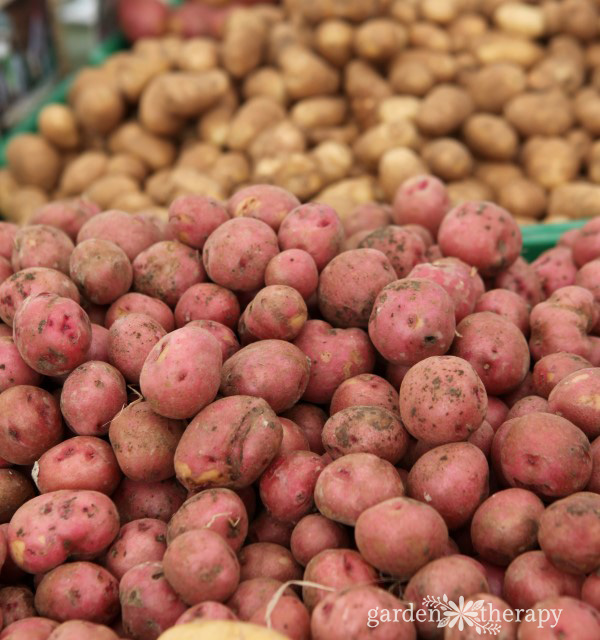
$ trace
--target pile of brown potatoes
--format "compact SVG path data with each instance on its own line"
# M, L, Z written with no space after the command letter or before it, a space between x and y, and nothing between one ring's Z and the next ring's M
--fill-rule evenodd
M410 176L430 172L446 182L453 203L470 199L493 200L512 212L519 221L560 220L600 214L600 143L593 140L600 131L600 45L596 40L600 23L600 3L594 0L551 0L530 3L499 0L287 0L279 5L258 5L231 11L220 39L139 39L131 49L111 56L101 67L84 69L72 84L66 105L52 104L39 114L39 133L17 136L8 147L8 169L0 172L0 212L10 220L23 220L48 200L84 194L103 209L114 208L132 212L153 209L163 213L177 195L193 193L226 200L237 188L253 183L269 183L285 188L302 200L310 199L334 206L343 218L360 203L391 200L398 186Z

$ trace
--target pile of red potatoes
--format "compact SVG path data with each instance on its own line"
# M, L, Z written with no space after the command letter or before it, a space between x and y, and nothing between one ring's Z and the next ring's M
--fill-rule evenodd
M501 640L598 640L600 636L600 218L567 235L530 265L521 258L522 234L510 213L492 202L468 201L451 208L444 183L424 174L402 183L392 205L363 204L342 222L331 206L301 202L277 186L245 187L225 203L201 196L181 196L171 204L168 223L149 215L100 210L92 203L78 198L44 205L26 227L0 222L0 540L2 640L155 640L168 628L195 620L240 620L270 627L293 640L395 640L477 638L476 627L441 626L419 614L425 597L479 600L502 617ZM367 626L373 611L413 608L414 617ZM559 622L526 619L521 611L561 610Z

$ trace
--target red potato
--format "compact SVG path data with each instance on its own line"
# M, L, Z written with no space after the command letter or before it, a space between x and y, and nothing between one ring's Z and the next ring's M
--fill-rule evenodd
M387 361L386 368L386 378L395 389L399 390L402 382L405 376L410 369L410 366L393 364Z
M8 468L4 468L0 470L0 523L8 523L18 508L36 495L34 484L24 473L16 469ZM2 552L0 552L0 569L2 565ZM4 549L4 543L1 543Z
M360 515L356 523L355 532L356 545L364 559L380 570L401 579L407 579L426 564L443 555L448 541L448 531L444 520L433 508L428 505L406 497L400 497L387 500L369 508Z
M592 474L586 488L587 491L591 491L596 493L600 493L600 438L596 438L591 444L591 452L593 464Z
M575 240L580 237L581 233L581 228L576 228L565 232L561 235L557 243L557 246L566 246L572 249L574 244Z
M560 352L545 356L538 361L534 366L533 371L533 383L535 391L538 395L544 398L548 398L551 392L558 383L570 374L582 369L592 368L592 364L587 360L578 355L569 353Z
M63 200L57 200L44 205L35 211L28 222L33 225L46 225L58 228L65 232L74 242L82 226L91 218L101 212L100 207L93 202L84 198L72 198Z
M536 616L534 620L525 618L520 624L518 635L519 640L551 640L556 637L566 640L595 640L600 634L600 615L597 610L575 598L563 596L564 597L552 597L537 603L535 609L539 611L540 615Z
M589 441L581 430L564 418L546 413L532 413L512 421L500 449L501 470L509 485L529 489L542 497L551 498L563 497L583 489L587 484L591 475L592 465Z
M304 604L297 598L291 596L283 595L276 603L272 609L270 604L264 605L255 612L250 619L249 622L269 628L284 635L291 640L310 640L311 636L310 630L311 622L311 616Z
M290 541L292 532L295 524L287 522L280 522L267 511L262 511L253 521L249 528L247 541L252 543L263 542L273 543L288 548L290 547Z
M494 396L488 396L488 406L486 414L486 419L496 432L500 426L506 419L509 409L509 407L500 399Z
M284 218L294 209L300 205L300 201L291 193L277 186L264 184L265 185L252 185L238 190L232 195L227 204L227 210L232 217L246 217L255 218L267 224L277 232Z
M600 368L590 368L573 372L562 379L552 390L548 398L548 407L550 412L565 418L577 426L592 440L600 435L600 406L596 406L600 398Z
M110 362L124 377L129 382L138 384L143 367L146 359L156 344L166 335L166 331L161 324L151 317L143 313L129 313L118 318L112 324L109 331L108 344L108 358Z
M223 363L240 350L240 345L235 333L228 327L218 322L210 320L193 320L185 326L200 328L211 334L217 341L221 347L222 359Z
M425 261L426 246L420 235L404 227L396 225L389 225L375 230L360 241L358 247L362 249L367 248L380 251L385 254L395 273L397 278L405 278L416 265Z
M271 578L258 577L241 581L231 598L227 601L227 605L240 620L249 620L254 613L256 611L265 604L269 602L283 583L281 581ZM289 587L283 591L286 596L292 596L297 597L294 591Z
M7 259L0 256L0 284L10 277L14 272L10 262Z
M0 633L0 640L48 640L53 630L59 626L58 622L46 618L34 616L23 619L12 623L4 628Z
M600 225L597 219L591 218L580 230L580 232L572 244L573 258L577 266L581 267L585 264L599 257L600 257L600 238L599 233L600 229Z
M240 315L240 306L235 294L225 288L212 283L200 283L192 286L183 293L178 302L175 309L175 319L178 329L193 320L210 320L221 323L232 329L236 328Z
M115 455L109 443L99 438L90 436L77 436L65 440L44 452L34 465L32 475L40 493L48 493L60 490L90 490L110 495L114 492L122 477Z
M551 564L542 551L528 551L517 556L509 565L505 574L503 593L503 598L514 608L529 609L544 599L560 596L570 596L579 599L583 581L583 577L566 573L556 568Z
M104 561L105 566L118 581L132 568L145 562L161 562L167 547L166 535L167 531L167 524L157 519L145 518L127 523L122 526L117 537L107 551Z
M533 396L525 396L512 405L506 417L507 420L527 415L531 413L539 412L552 413L549 409L547 400L539 396L531 395Z
M26 298L14 317L14 341L24 361L34 370L45 375L61 375L71 371L84 361L91 342L91 324L87 315L77 303L68 298L62 298L54 294L41 294Z
M335 391L344 380L363 373L371 373L375 364L375 353L366 333L359 328L343 329L333 329L329 323L318 320L308 320L294 343L311 361L309 381L303 396L304 401L320 404L329 403Z
M469 362L480 377L489 395L502 395L516 388L524 379L529 369L530 361L529 349L523 333L512 323L497 314L489 312L480 312L468 316L456 326L457 337L452 347L452 354Z
M100 325L92 323L91 326L92 338L90 347L86 356L86 361L98 361L107 362L109 358L109 330Z
M506 566L520 554L535 548L540 517L544 512L544 504L532 491L518 488L511 488L493 494L480 505L474 515L471 524L471 537L474 548L481 557L496 565Z
M238 620L237 616L226 606L220 603L212 601L206 601L191 607L181 616L175 622L174 626L200 620Z
M110 423L108 435L120 468L125 476L134 481L152 482L165 480L175 475L173 459L175 450L184 430L184 426L180 421L163 417L155 413L148 402L134 402L118 413Z
M82 226L77 236L77 244L89 239L102 239L110 241L119 246L132 262L140 253L161 240L159 229L153 222L146 218L117 210L108 210L93 217Z
M0 394L0 456L5 460L13 464L27 465L32 464L45 452L59 442L63 435L63 428L58 403L52 395L40 388L27 385L19 385L8 389Z
M452 356L434 356L425 359L413 366L404 377L400 389L400 413L404 424L411 435L419 440L435 445L465 440L479 428L485 417L487 409L487 394L483 383L475 369L466 360Z
M319 280L319 273L313 257L307 252L301 249L288 249L274 256L267 265L264 276L266 286L277 285L284 285L294 288L306 301L316 292Z
M20 355L12 336L0 337L0 393L11 387L19 385L30 385L35 386L39 384L41 380L40 374L27 365Z
M222 204L212 198L199 195L183 195L170 202L169 211L168 231L174 239L195 249L202 249L209 235L219 226L230 219L230 215Z
M110 329L116 320L129 313L141 313L150 316L164 328L167 333L171 331L175 328L174 315L170 308L162 301L140 293L134 292L130 292L120 297L112 303L106 313L105 324L106 328Z
M407 495L431 506L444 518L448 529L455 529L467 524L481 503L489 494L489 485L488 481L489 469L485 455L475 445L468 443L451 443L434 448L419 458L410 471L407 484ZM455 487L460 487L460 491L456 491Z
M186 490L173 479L169 479L159 482L136 482L124 477L112 497L119 513L121 524L144 518L153 518L168 522L185 501L186 497Z
M545 297L549 297L558 289L567 286L575 284L577 270L577 266L574 261L571 249L564 247L555 247L542 253L531 265L538 277Z
M326 450L334 459L353 453L371 453L394 464L398 462L405 454L409 443L409 437L398 415L380 407L362 406L346 408L332 416L325 424L322 434L323 443Z
M282 582L293 580L299 580L302 576L302 569L293 557L290 551L283 546L271 543L262 542L247 545L240 550L239 557L241 572L241 580L246 581L255 578L270 578Z
M310 253L319 271L323 269L341 250L344 237L344 229L335 209L325 204L310 202L298 206L288 213L281 223L278 232L278 240L281 250L300 249Z
M101 624L110 624L118 614L119 610L118 580L99 565L88 562L72 562L55 568L46 573L37 587L35 595L35 608L42 616L63 622L69 620L84 620Z
M280 456L286 455L294 451L310 451L310 446L309 441L306 435L300 426L291 420L279 416L279 421L282 427L282 434L283 432L282 442L278 454Z
M512 408L516 403L525 398L532 395L535 395L535 391L533 387L533 377L531 371L528 371L522 382L514 389L510 392L503 395L502 399L509 408Z
M183 327L163 337L152 349L145 360L140 376L140 390L154 411L160 415L174 419L191 418L215 399L219 387L222 361L221 348L216 339L208 332L196 327Z
M396 192L393 203L392 216L394 223L399 225L410 224L418 224L428 229L432 235L436 236L443 219L450 208L450 200L445 186L439 179L432 175L416 175L402 183Z
M322 271L319 281L318 294L319 307L323 317L335 327L367 327L373 304L381 289L396 279L395 271L386 256L374 249L357 249L346 251L332 259Z
M474 312L482 312L487 311L495 313L504 317L518 327L525 335L529 335L529 308L527 302L515 292L503 289L492 289L483 294L477 302L475 307Z
M204 246L203 253L204 266L209 277L216 284L234 291L246 292L255 290L264 284L264 274L268 263L279 251L276 234L267 224L252 218L234 218L219 226L208 238Z
M480 640L482 631L481 627L498 629L494 636L497 640L517 640L518 624L515 618L515 613L507 603L498 596L483 592L471 595L465 599L465 610L472 609L470 605L482 600L483 604L479 609L477 620L482 626L464 624L464 630L459 629L459 625L449 626L444 632L443 640Z
M419 278L398 280L383 288L377 296L369 322L369 335L375 347L386 360L398 365L412 365L430 356L441 355L447 352L453 340L455 328L454 306L450 297L442 287L431 281Z
M495 277L493 282L495 287L512 291L521 296L530 306L534 306L539 303L545 298L539 278L532 266L519 256L511 266L504 270Z
M110 422L127 403L127 393L125 380L117 369L106 362L90 361L79 366L69 375L63 386L60 397L60 405L61 411L69 427L78 435L86 435L102 436L108 433Z
M281 415L292 421L298 425L305 435L308 441L310 450L319 454L324 454L325 450L322 439L322 433L324 425L328 418L327 414L319 407L305 403L299 403Z
M69 272L72 279L80 288L86 299L95 304L102 305L110 304L126 293L127 293L133 281L133 270L130 262L124 251L115 244L109 241L100 239L92 239L80 242L71 254L69 262Z
M187 246L177 241L165 240L156 243L138 254L133 261L133 282L135 290L139 292L161 300L171 307L175 307L184 292L192 286L205 280L206 276L198 251Z
M474 445L482 451L486 458L490 455L492 445L495 432L489 422L484 420L478 429L471 434L466 441Z
M600 573L596 572L589 575L585 580L582 587L581 596L581 600L589 604L593 607L600 611Z
M577 271L574 284L586 288L592 292L597 306L600 301L600 287L598 283L598 275L600 266L600 262L599 258L585 264ZM597 334L598 325L594 329Z
M129 41L134 42L139 39L143 38L156 37L164 35L167 29L169 16L169 8L157 0L124 0L118 3L118 13L119 23Z
M4 221L0 221L0 256L10 260L14 243L14 239L19 229L18 225Z
M391 224L391 206L376 202L367 202L358 205L343 217L342 221L347 238L364 231L371 231Z
M280 285L271 285L260 290L246 308L239 321L238 332L243 344L267 339L294 340L300 332L308 317L308 310L301 294L291 287Z
M600 568L600 506L600 495L589 492L578 492L551 504L541 516L539 522L538 540L542 550L553 565L562 571L575 574L587 574Z
M92 557L99 554L111 544L119 529L119 517L114 503L103 494L93 491L65 491L47 493L32 499L17 510L8 527L8 541L12 559L18 567L30 573L44 573L63 563L67 558Z
M16 272L29 268L38 267L51 268L69 275L69 259L74 247L73 242L66 233L57 228L45 225L29 225L20 228L14 238L11 260L12 268Z
M348 549L329 549L323 551L312 558L305 568L303 580L309 582L328 587L336 592L354 586L362 586L375 585L377 580L377 572L358 552ZM303 601L311 612L328 594L328 591L305 585L302 590Z
M167 534L169 544L178 536L188 531L200 529L209 529L222 537L234 552L238 552L245 541L248 531L248 515L245 507L239 496L231 490L223 488L204 490L188 498L173 516L169 522Z
M290 547L294 558L301 566L306 566L311 559L322 551L337 548L348 548L350 543L350 537L346 528L319 514L309 514L300 520L293 529L290 541Z
M392 464L369 453L355 453L336 459L324 468L317 480L314 492L314 501L322 515L334 521L353 526L363 511L385 500L404 495L404 485L399 474ZM364 487L370 487L367 492Z
M346 380L337 388L331 400L330 407L330 416L344 409L354 406L377 406L398 414L398 394L393 386L383 378L372 374L362 374Z
M8 586L0 589L0 607L2 611L3 623L5 627L21 619L36 616L36 611L34 605L34 594L30 589L24 586Z
M178 619L187 610L187 606L178 595L166 579L163 564L159 562L144 562L133 567L120 579L119 590L123 627L126 634L138 640L156 640L162 632L174 625Z
M187 488L194 490L221 486L237 489L247 487L257 480L277 453L281 444L282 430L276 416L264 400L247 396L232 396L215 401L199 413L188 426L175 452L175 467L178 480Z

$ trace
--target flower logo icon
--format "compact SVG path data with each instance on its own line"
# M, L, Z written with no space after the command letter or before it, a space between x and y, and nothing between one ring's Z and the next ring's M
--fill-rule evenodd
M440 611L440 617L438 623L438 628L442 628L448 626L450 628L457 627L459 631L463 631L467 627L472 627L480 635L485 634L496 635L500 633L501 629L501 625L483 619L483 608L485 604L485 600L469 600L465 601L464 597L461 595L457 604L449 600L446 594L441 597L426 596L423 601L423 606Z

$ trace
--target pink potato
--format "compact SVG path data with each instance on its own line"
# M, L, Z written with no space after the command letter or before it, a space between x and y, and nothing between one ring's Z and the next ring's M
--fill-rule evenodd
M280 545L264 542L248 544L242 548L238 556L240 564L242 581L250 580L254 578L269 578L283 582L298 580L302 577L302 570L288 549Z
M294 288L306 301L316 292L319 280L319 275L317 267L313 258L308 252L301 249L288 249L274 256L267 265L264 276L266 286L277 285L284 285Z
M188 498L172 517L168 524L167 539L169 544L178 536L188 531L202 529L209 529L222 537L234 552L238 552L244 543L248 530L248 516L245 506L237 494L227 488L217 488L203 491Z
M126 254L130 261L134 260L139 253L161 240L159 229L153 222L146 218L117 210L109 210L94 216L82 226L77 236L77 244L89 239L102 239L110 241L119 246Z
M536 547L539 521L545 509L542 501L531 491L518 488L510 488L493 494L480 504L471 521L471 539L475 550L481 557L496 565L506 566L520 554Z
M456 529L468 523L478 507L489 494L489 469L485 455L474 444L460 442L439 446L427 452L417 460L408 475L407 490L408 496L432 506L444 519L448 529ZM460 487L460 491L456 491L456 487Z
M353 453L371 453L394 464L400 461L407 451L409 441L409 437L398 415L380 407L366 406L355 406L343 410L335 414L326 422L322 434L323 443L327 452L335 459Z
M69 259L74 247L73 242L66 233L57 228L45 225L29 225L20 228L14 239L11 259L12 267L15 272L34 267L43 267L55 269L69 275Z
M231 598L227 601L227 605L240 620L249 620L255 612L265 604L269 602L281 586L284 583L274 578L256 577L241 581ZM287 596L292 596L297 597L294 591L289 587L282 592Z
M34 483L29 478L25 470L20 470L12 468L2 468L0 471L0 523L8 523L18 508L36 495ZM0 569L6 557L6 545L4 540L0 544Z
M362 374L345 380L336 390L331 400L330 407L330 416L344 409L354 406L378 406L398 414L398 394L393 386L385 379L373 374Z
M369 335L375 347L385 359L395 364L412 365L430 356L443 355L448 351L454 337L455 326L454 306L450 297L440 285L425 279L417 278L395 281L381 290L375 301L369 323Z
M319 272L340 252L344 238L344 230L338 214L333 208L325 204L310 202L305 204L298 206L288 213L281 223L278 232L278 239L281 250L296 249L301 249L309 253L313 258Z
M0 221L0 256L10 260L14 243L14 239L19 229L18 225L4 221Z
M108 358L110 362L124 377L127 381L135 384L139 383L141 372L147 357L158 342L166 335L166 331L161 324L151 317L143 313L130 313L117 318L110 328L108 340Z
M187 611L176 620L174 626L200 620L238 620L237 616L228 607L221 603L209 600L190 607Z
M354 526L361 513L367 509L385 500L404 495L404 485L398 472L390 462L368 453L355 453L338 458L325 467L318 477L314 492L314 501L321 514L333 521L348 525Z
M109 624L118 615L119 609L118 581L112 574L97 564L81 561L70 563L57 567L46 573L37 587L35 597L35 608L43 616L63 622L69 620L84 620L101 624Z
M372 372L375 362L375 353L366 333L359 328L343 329L333 329L330 324L320 320L308 320L294 343L311 361L309 382L303 397L305 401L320 404L329 403L335 391L344 380L359 374Z
M57 200L44 205L35 211L28 222L33 225L46 225L58 228L65 232L74 242L82 226L90 219L101 212L100 207L93 202L84 198L72 198L63 200Z
M453 356L432 356L414 365L405 376L400 387L400 413L404 424L411 435L419 440L436 445L465 440L478 429L485 417L487 409L487 393L482 381L476 371L466 360Z
M106 328L110 329L114 322L124 315L131 313L141 313L150 316L164 328L166 332L172 331L175 325L173 311L162 301L140 293L135 292L131 292L123 295L113 302L107 311L106 315L105 324Z
M443 518L437 511L428 505L406 497L399 497L389 499L365 510L358 518L355 529L355 538L357 547L364 559L381 571L401 579L409 578L422 567L443 555L448 541L448 530Z
M279 416L279 421L282 427L282 431L283 435L281 445L278 454L279 456L285 455L294 451L310 451L310 446L309 441L307 436L301 427L293 421Z
M486 419L496 432L500 426L506 419L509 409L509 407L500 399L494 396L488 396L488 406L486 414Z
M544 398L548 398L551 392L558 383L570 374L582 369L592 368L592 364L587 360L579 355L562 352L550 354L537 361L533 369L533 383L535 391L538 395Z
M69 427L78 435L85 435L102 436L108 433L110 422L127 403L127 393L125 380L121 374L116 368L105 362L95 361L89 361L76 368L68 377L63 386L60 397L60 405L61 411Z
M426 246L420 235L404 227L396 225L389 225L374 230L359 242L358 247L362 249L368 248L374 250L378 250L386 256L397 278L405 278L416 265L425 261Z
M336 327L367 327L374 302L381 289L395 280L396 275L392 266L386 256L374 249L356 249L349 251L345 251L331 260L322 271L319 279L318 296L319 307L324 319Z
M584 577L574 575L561 571L553 566L542 551L528 551L517 556L509 565L505 574L503 593L503 598L514 608L520 608L527 609L533 607L539 602L548 598L560 596L568 596L579 598Z
M564 572L575 574L587 574L600 568L600 495L589 492L578 492L549 505L539 520L538 540L542 550L553 565Z
M133 278L133 270L130 262L124 251L117 245L109 241L100 239L90 239L78 244L71 254L69 264L69 272L72 279L80 288L86 299L95 304L102 305L110 304L129 291Z
M4 628L0 633L0 640L48 640L53 630L60 625L58 622L42 617L32 616L14 622Z
M507 420L527 415L531 413L539 412L552 413L549 409L547 400L539 396L533 395L529 396L525 396L513 404L506 417Z
M18 567L30 573L44 573L65 562L67 558L93 558L109 546L119 531L119 517L114 503L106 496L98 492L82 490L78 491L61 490L40 495L27 502L16 511L8 527L8 540L11 557Z
M592 474L586 488L587 491L591 491L596 493L600 493L600 438L596 438L591 444L591 452L593 464Z
M592 470L592 464L589 440L582 431L566 419L548 413L532 413L512 421L500 448L500 460L502 473L509 485L529 489L540 496L547 498L561 498L583 489L589 480Z
M298 336L308 317L308 311L303 298L294 288L283 285L271 285L260 290L246 308L239 321L238 330L242 343L246 344L260 340L275 339L291 341Z
M183 195L172 201L169 207L169 213L168 230L174 239L195 249L201 250L210 234L223 223L230 219L230 215L222 204L212 198L199 195Z
M13 464L26 465L33 464L41 455L60 441L63 435L63 427L57 400L48 392L40 388L27 385L20 385L9 388L0 394L0 455L4 460Z
M186 603L193 605L208 599L223 602L233 594L240 581L240 565L233 550L220 535L207 529L198 529L185 532L175 538L168 547L163 560L164 573L168 582Z
M530 358L527 342L523 334L514 324L503 317L491 312L480 312L468 316L456 326L457 336L452 347L452 354L469 362L481 379L489 395L502 395L516 388L524 379L529 370Z
M482 602L477 613L477 621L485 628L489 629L496 640L517 640L517 634L519 625L515 618L515 613L508 604L498 596L490 593L483 592L472 594L465 599L465 610L473 610L474 603ZM480 640L481 636L481 628L474 624L470 626L466 623L462 631L458 625L450 626L444 632L444 640ZM490 630L496 629L497 633Z
M121 473L115 456L109 443L97 437L87 436L77 436L65 440L44 452L34 465L32 474L40 493L48 493L60 490L89 490L111 495L121 480Z
M589 604L593 607L600 611L600 571L590 574L585 580L582 587L581 596L581 600Z
M121 580L125 573L137 565L147 562L161 562L167 547L166 535L167 531L167 524L157 519L145 518L127 523L122 526L117 537L107 551L104 561L104 565L117 580Z
M575 284L577 269L577 265L574 263L572 250L566 247L557 246L543 252L531 265L538 277L545 297L549 297L558 289L567 286Z
M134 481L152 482L165 480L175 475L173 456L185 427L180 421L164 417L155 413L148 402L133 402L124 408L112 419L108 433L110 441L120 468L125 476Z
M21 619L31 617L36 615L36 610L34 606L34 594L30 589L24 586L7 586L0 589L0 608L2 613L3 623L5 627Z
M256 219L243 217L229 220L216 229L208 238L204 246L203 253L204 266L209 277L216 284L234 291L252 291L264 285L264 275L267 264L279 251L276 234L268 225Z
M205 330L215 338L221 347L222 359L223 363L241 349L236 334L228 327L218 322L210 320L193 320L185 326L194 327Z
M494 287L513 291L523 298L530 306L534 306L539 303L545 298L539 278L532 266L519 256L512 265L498 274L493 281Z
M190 418L214 400L219 388L222 361L221 348L216 339L207 331L194 327L184 327L164 336L152 349L145 360L140 376L140 387L142 393L154 411L160 415L175 419Z
M600 435L600 368L590 368L573 372L562 379L551 391L548 398L548 411L565 418L577 426L592 440Z
M20 355L12 336L0 337L0 393L11 387L19 385L30 385L35 386L39 384L41 380L40 374L27 365Z
M87 640L119 640L119 636L110 628L104 625L100 625L83 620L71 620L61 624L53 631L47 640L78 640L83 637Z
M592 218L580 230L580 232L572 244L573 257L577 266L581 267L585 264L599 257L600 257L600 225L598 219Z
M557 243L558 246L564 246L568 247L572 249L576 239L580 237L581 233L581 228L576 228L565 232L561 235Z
M271 607L270 603L259 608L255 612L250 618L249 622L272 629L282 634L291 640L310 640L311 636L310 630L311 618L310 614L305 606L297 597L284 595Z
M518 640L553 640L557 638L564 640L594 640L600 636L600 613L592 607L576 598L566 596L558 597L554 596L536 603L535 607L537 615L524 618L519 627Z
M306 403L299 403L281 415L292 421L298 425L305 435L308 441L310 450L319 454L324 454L325 450L322 440L322 433L324 425L328 418L327 414L319 407Z
M432 235L436 236L441 223L450 208L450 200L444 184L436 177L432 175L418 175L410 178L402 183L396 192L393 203L392 216L395 224L419 224L428 229Z
M495 432L489 422L484 420L478 429L471 434L466 441L474 445L482 451L486 458L490 455L492 445Z
M171 307L175 307L184 292L193 285L205 280L204 270L198 251L187 246L177 241L165 240L156 243L139 253L133 261L133 283L136 291L161 300Z
M247 487L257 480L277 453L281 444L282 430L275 414L263 399L246 396L232 396L217 400L200 412L189 424L175 452L175 467L178 480L188 489L195 490L216 487L226 487L236 489Z
M261 500L266 508L272 516L282 522L295 523L314 509L313 497L318 477L326 466L318 454L307 451L296 451L284 456L279 456L269 465L260 478L259 485Z
M184 614L188 607L179 596L166 579L163 564L159 562L144 562L133 567L124 574L119 585L119 596L121 607L123 627L127 635L138 640L156 640L162 632L174 625L180 616Z
M467 201L451 209L444 218L438 231L438 242L444 255L456 257L477 268L483 276L494 276L512 265L519 255L522 247L522 235L518 225L510 213L498 205L489 202L475 201Z
M286 341L268 339L248 345L229 358L224 364L220 373L221 378L220 391L224 396L236 396L245 395L261 398L267 401L273 410L277 413L290 409L303 395L308 385L311 363L300 348Z
M10 262L7 259L0 256L0 284L10 277L14 272Z
M344 215L342 221L347 239L348 238L363 231L369 231L391 224L391 213L392 209L389 205L376 202L365 202L358 205L346 215Z
M529 331L529 308L527 302L515 292L504 289L492 289L483 294L479 299L475 307L474 312L480 312L487 311L495 313L504 317L515 325L522 331L524 335L528 335Z
M592 292L597 306L600 302L600 284L598 279L600 267L600 259L595 259L582 266L576 273L574 284L585 288ZM594 328L594 332L598 333L598 323Z
M107 362L109 358L109 330L100 325L92 323L91 326L92 338L90 346L86 357L86 361L100 361Z
M255 518L249 528L247 540L252 543L263 542L273 543L288 548L290 547L290 541L292 532L294 528L294 524L289 522L281 522L274 518L266 509Z
M267 224L277 232L283 220L288 213L300 205L300 201L291 193L286 190L274 185L262 184L253 185L240 189L233 194L227 203L227 210L232 217L248 217L257 219Z
M175 309L175 319L178 329L193 320L212 320L223 324L232 329L236 328L240 315L240 305L234 293L225 288L212 283L200 283L192 286L183 293L178 302Z
M144 518L153 518L168 522L185 501L186 495L186 490L173 479L156 482L137 482L124 478L112 496L119 513L121 524Z
M61 375L71 371L84 362L91 343L91 324L87 315L79 305L69 298L63 298L56 295L43 293L27 298L21 305L14 318L14 341L24 361L34 370L45 375Z

